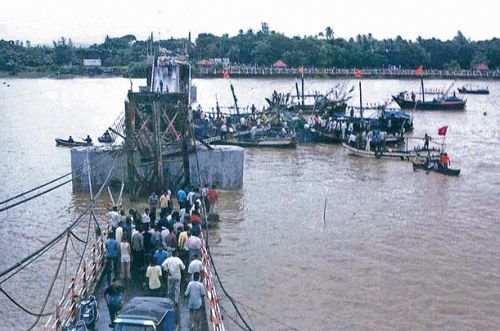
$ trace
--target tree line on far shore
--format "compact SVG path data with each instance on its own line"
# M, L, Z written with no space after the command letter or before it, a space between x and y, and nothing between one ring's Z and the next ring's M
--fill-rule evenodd
M333 29L329 27L313 36L299 36L289 37L281 33L270 30L267 24L263 22L261 30L255 32L250 29L246 31L240 30L237 35L231 36L227 34L220 36L207 33L200 33L193 44L189 38L170 39L155 41L154 44L180 54L188 53L192 61L204 59L229 58L232 63L263 66L268 66L280 59L294 68L299 66L349 68L377 68L394 67L409 69L422 65L427 69L446 69L450 70L473 69L479 64L484 63L491 69L500 69L500 39L496 38L482 41L470 41L459 30L453 39L444 41L435 38L427 39L419 37L414 41L404 39L400 36L390 39L377 40L370 34L348 39L336 38ZM146 73L146 60L148 41L137 40L132 34L117 38L106 37L103 43L84 47L76 47L71 40L63 37L49 46L32 46L30 41L12 41L0 40L0 70L14 74L22 72L48 74L52 73L75 74L106 74L136 77L144 77ZM101 59L102 66L90 69L83 66L83 59L97 59Z

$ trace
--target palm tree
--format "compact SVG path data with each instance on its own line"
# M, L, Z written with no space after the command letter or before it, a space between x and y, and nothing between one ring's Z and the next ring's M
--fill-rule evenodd
M327 40L333 40L334 36L334 34L333 29L329 26L327 27L326 27L325 31L325 35Z

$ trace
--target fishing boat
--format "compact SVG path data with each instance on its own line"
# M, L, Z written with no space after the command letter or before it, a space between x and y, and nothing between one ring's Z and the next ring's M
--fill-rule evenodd
M431 171L434 172L445 175L450 176L459 176L461 170L459 169L446 168L441 166L434 166L428 163L422 162L415 162L414 160L413 165L413 169L414 171L421 170L425 170L427 173Z
M401 160L408 161L414 159L423 159L429 155L433 158L438 157L440 152L439 150L431 149L419 149L419 148L404 150L406 149L394 149L390 148L378 150L368 150L356 148L356 147L343 142L342 146L348 151L349 155L368 158L386 159Z
M69 147L89 146L90 146L94 145L90 142L91 143L85 142L71 141L58 138L55 139L56 145L56 146Z
M302 92L300 92L298 82L295 83L296 94L294 95L290 93L279 93L275 90L270 98L265 98L265 99L269 105L268 112L283 111L289 111L295 113L300 112L304 114L311 114L315 112L323 113L332 116L335 114L344 114L347 107L347 101L351 98L350 94L354 88L348 89L348 83L346 82L335 86L325 94L315 91L317 92L306 94L304 92L304 81L302 78Z
M413 91L409 94L405 92L401 92L397 95L391 97L402 109L427 110L432 110L436 111L441 110L455 111L464 110L467 100L459 98L453 92L453 95L447 95L453 84L445 91L434 96L432 100L426 100L425 95L429 93L424 90L423 80L421 77L421 92L419 93L422 97L421 100L417 100Z
M330 144L337 144L342 142L342 140L341 135L336 132L325 132L311 128L310 131L315 142L318 142Z
M468 87L464 85L464 86L458 88L458 92L461 94L476 94L485 95L489 94L489 90L486 86L486 88L480 88L478 87L474 89L474 88L470 86Z
M251 140L242 140L232 139L222 140L216 141L211 144L216 145L229 145L242 147L255 148L272 148L289 149L293 149L297 147L295 139L291 138L282 138L278 139L266 138L261 139Z

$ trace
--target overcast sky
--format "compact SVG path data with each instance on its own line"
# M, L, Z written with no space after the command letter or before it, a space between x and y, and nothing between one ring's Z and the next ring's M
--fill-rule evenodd
M284 33L289 36L300 35L314 35L331 25L336 36L346 38L371 32L375 38L391 38L399 34L405 38L414 39L418 36L451 39L459 29L469 38L476 40L488 39L499 36L498 10L500 6L497 1L431 0L398 1L394 0L362 0L329 1L309 0L305 1L263 0L232 1L224 0L196 1L164 1L152 0L147 1L65 0L4 0L0 14L0 39L15 40L29 40L33 43L50 43L62 36L72 39L75 44L101 43L106 35L115 36L133 34L139 39L145 39L150 32L154 32L155 38L184 37L191 31L194 39L200 32L208 32L220 35L224 33L235 35L239 29L259 31L261 22L267 22L272 30Z

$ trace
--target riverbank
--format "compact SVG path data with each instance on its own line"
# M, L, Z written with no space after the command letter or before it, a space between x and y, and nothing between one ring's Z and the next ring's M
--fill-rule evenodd
M124 77L123 75L109 74L108 73L96 75L82 74L61 74L46 72L34 72L32 71L16 73L14 76L4 71L0 71L0 79L12 78L29 79L43 78L60 79L86 78L117 78Z

